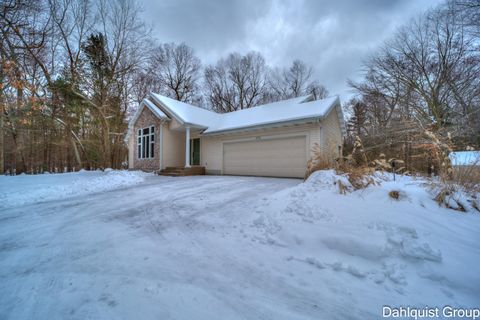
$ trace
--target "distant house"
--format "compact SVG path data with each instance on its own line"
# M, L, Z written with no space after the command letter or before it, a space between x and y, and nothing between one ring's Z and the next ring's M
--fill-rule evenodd
M448 155L451 161L453 166L480 166L480 151L458 151L454 152L452 152Z
M300 97L228 113L220 114L157 94L151 93L148 98L143 100L130 122L126 140L129 150L129 168L151 171L181 169L201 167L208 174L242 175L288 177L304 177L307 161L312 155L312 147L317 143L330 159L337 157L345 128L339 97L333 97L314 101L311 96Z

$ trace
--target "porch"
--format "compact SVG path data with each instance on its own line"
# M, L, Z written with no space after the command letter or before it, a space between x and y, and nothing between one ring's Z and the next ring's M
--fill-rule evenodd
M160 142L158 153L160 166L157 168L156 172L161 175L180 176L201 175L205 174L205 168L200 166L200 140L199 136L200 130L186 127L172 121L167 125L160 126Z

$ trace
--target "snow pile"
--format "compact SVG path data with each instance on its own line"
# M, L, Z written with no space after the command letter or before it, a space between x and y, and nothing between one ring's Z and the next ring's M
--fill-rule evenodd
M456 302L460 305L473 305L480 294L480 275L475 268L480 262L480 251L478 229L480 215L472 211L464 213L441 207L435 202L433 193L427 186L427 181L406 176L397 176L394 182L392 174L374 174L375 185L354 192L347 178L330 170L316 172L303 184L281 191L270 198L257 208L250 224L257 229L253 239L267 245L274 245L285 251L292 270L299 270L301 264L311 268L308 272L316 272L320 283L335 283L336 288L331 294L343 297L345 293L339 293L343 288L354 295L368 309L375 310L383 304L420 303L436 305ZM352 191L344 195L339 193L338 180ZM400 197L396 200L388 196L389 191L399 191ZM362 292L368 287L364 297Z
M10 176L0 176L0 209L14 207L39 202L48 201L89 194L116 189L140 183L150 174L136 171L118 171L107 168L104 172L100 171L88 171L82 170L78 172L59 174L28 175Z

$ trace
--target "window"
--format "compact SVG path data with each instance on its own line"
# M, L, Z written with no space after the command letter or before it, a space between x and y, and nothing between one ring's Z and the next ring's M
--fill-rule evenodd
M155 132L155 126L151 126L146 128L140 129L138 130L137 145L137 150L138 158L141 159L154 158L154 154Z

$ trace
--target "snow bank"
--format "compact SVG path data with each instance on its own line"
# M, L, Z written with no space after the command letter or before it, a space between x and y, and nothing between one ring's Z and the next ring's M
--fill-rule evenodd
M434 195L428 187L426 180L397 175L395 182L391 174L377 174L372 177L377 184L364 189L350 192L345 195L339 194L338 181L351 188L346 176L338 175L332 170L315 172L305 183L279 192L264 202L256 211L251 223L257 230L256 239L262 243L277 246L290 253L286 258L292 269L300 268L299 263L312 268L307 272L315 272L327 283L334 283L338 285L348 283L345 288L361 301L360 292L367 290L365 297L380 294L384 304L399 305L398 295L407 296L406 303L429 303L433 305L456 302L463 305L475 302L471 297L480 296L478 285L480 277L475 267L480 263L480 251L478 230L480 215L474 212L462 213L441 207L433 200ZM365 306L380 308L378 300L365 298ZM387 195L391 190L399 191L401 196L397 201ZM337 293L341 300L345 293Z
M12 207L39 202L56 200L74 196L85 195L119 188L140 183L150 174L136 171L117 171L110 169L103 171L88 171L82 170L78 172L59 174L28 175L10 176L0 176L0 209Z

